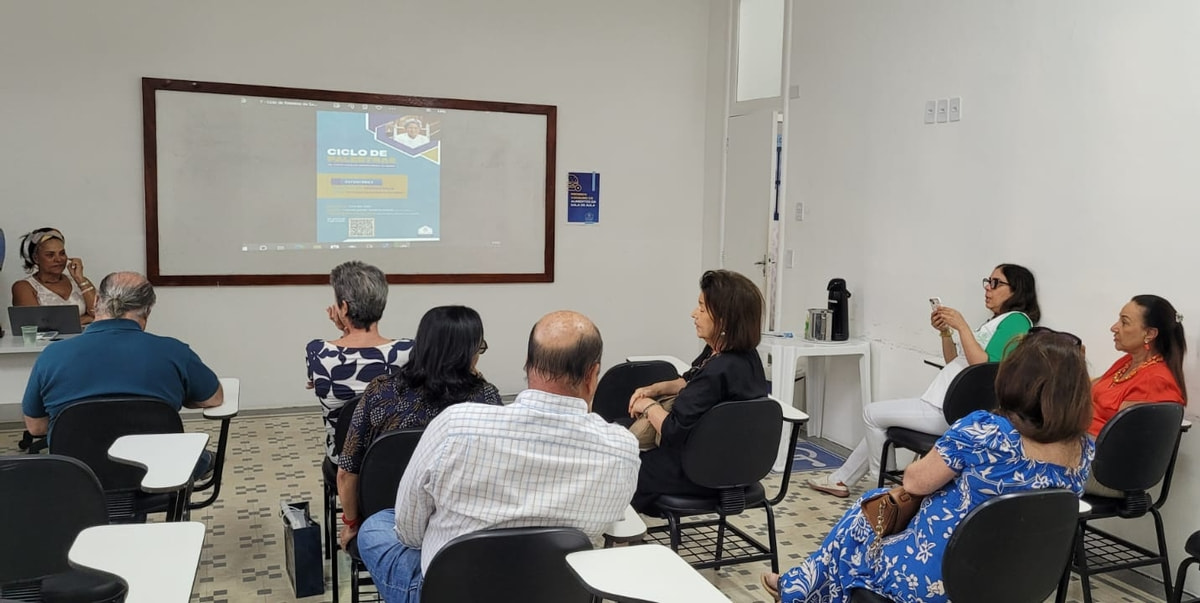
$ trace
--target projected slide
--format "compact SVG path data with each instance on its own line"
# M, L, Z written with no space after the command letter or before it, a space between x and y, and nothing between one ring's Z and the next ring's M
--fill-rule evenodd
M440 240L440 153L441 115L316 111L316 181L316 242L321 243L381 243Z

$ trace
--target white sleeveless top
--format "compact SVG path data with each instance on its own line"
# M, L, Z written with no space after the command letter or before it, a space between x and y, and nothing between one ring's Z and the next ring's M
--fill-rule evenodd
M925 393L921 396L921 400L938 408L942 408L945 396L952 381L968 364L961 342L956 342L957 356L942 368ZM1025 314L1011 311L999 315L989 320L974 332L974 336L979 345L986 350L997 329L1004 319L1013 314Z
M63 299L59 294L47 288L32 275L23 280L27 282L32 286L36 294L39 305L45 306L68 305L73 304L79 306L79 312L82 317L86 312L86 304L81 290L78 285L68 274L64 273L64 277L71 283L71 292L67 299Z

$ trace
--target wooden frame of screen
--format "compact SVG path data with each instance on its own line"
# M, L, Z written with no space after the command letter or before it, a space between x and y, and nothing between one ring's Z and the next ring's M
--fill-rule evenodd
M152 78L142 78L146 250L148 278L153 285L179 286L284 285L329 284L329 274L167 275L160 272L158 217L156 91L199 92L204 93L354 103L358 103L542 115L546 120L544 207L544 255L542 272L508 273L387 274L388 283L541 283L554 281L554 242L555 222L554 203L556 168L556 106L379 94Z

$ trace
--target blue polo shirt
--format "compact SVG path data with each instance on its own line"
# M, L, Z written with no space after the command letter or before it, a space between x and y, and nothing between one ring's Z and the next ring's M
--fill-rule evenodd
M35 362L22 402L24 415L34 418L50 417L52 422L66 405L91 397L121 394L152 397L162 399L178 410L183 403L203 401L213 397L219 386L218 378L187 345L176 339L147 333L135 321L126 319L105 319L91 323L81 335L48 345Z

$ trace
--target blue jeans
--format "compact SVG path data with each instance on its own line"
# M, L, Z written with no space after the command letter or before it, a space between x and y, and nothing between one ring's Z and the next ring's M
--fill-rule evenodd
M421 568L421 549L411 548L401 543L395 533L395 509L387 509L374 514L364 521L357 534L357 545L360 556L371 575L377 589L386 603L419 603L423 580Z

